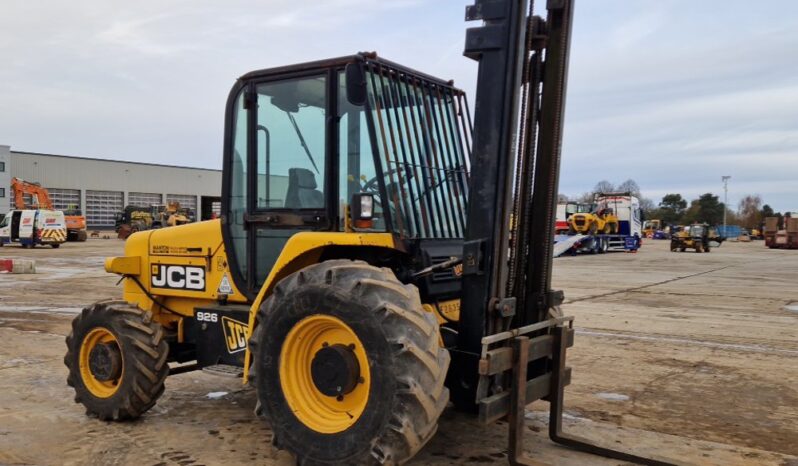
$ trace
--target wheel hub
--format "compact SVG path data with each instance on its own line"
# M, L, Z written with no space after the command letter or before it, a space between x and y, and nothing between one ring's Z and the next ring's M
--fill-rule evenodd
M335 345L324 345L315 355L311 364L311 378L317 389L324 395L332 397L341 397L352 392L356 387L360 379L360 366L354 351L354 345L333 344Z
M118 379L121 375L122 367L122 360L121 353L118 346L113 343L101 343L94 346L91 350L89 356L89 368L93 376L99 381L109 381Z

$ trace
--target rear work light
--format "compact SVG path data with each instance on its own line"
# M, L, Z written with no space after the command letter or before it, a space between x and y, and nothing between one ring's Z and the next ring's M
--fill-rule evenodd
M367 193L356 193L352 195L350 207L350 212L353 226L356 228L361 228L365 229L373 227L373 216L374 198L373 194Z

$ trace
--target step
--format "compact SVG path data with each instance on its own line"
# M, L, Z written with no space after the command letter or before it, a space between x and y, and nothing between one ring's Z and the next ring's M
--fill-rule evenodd
M216 364L218 365L209 366L202 368L203 371L209 373L216 375L230 377L234 377L238 378L243 377L243 368L237 366L222 364Z

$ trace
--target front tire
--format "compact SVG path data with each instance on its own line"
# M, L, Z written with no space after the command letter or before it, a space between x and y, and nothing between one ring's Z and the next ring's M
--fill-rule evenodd
M67 382L75 391L75 402L83 404L88 415L104 420L122 421L136 419L153 406L164 390L164 381L168 374L168 345L164 338L164 332L160 324L152 319L151 314L125 302L117 301L103 301L87 307L72 321L72 330L66 339L67 352L63 360L69 371Z
M298 464L402 464L414 456L436 432L438 419L450 398L444 383L450 359L447 350L439 346L439 326L434 316L424 311L416 287L400 283L390 269L381 269L360 261L332 260L310 266L283 279L259 309L257 326L250 341L259 403L272 426L275 446L288 450L296 456Z

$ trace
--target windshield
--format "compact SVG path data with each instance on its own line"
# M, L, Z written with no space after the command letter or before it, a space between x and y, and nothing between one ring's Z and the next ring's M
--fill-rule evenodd
M400 235L411 237L436 238L463 238L465 231L471 125L466 114L465 96L458 90L373 63L367 63L366 80L371 127L374 133L374 139L394 228Z

